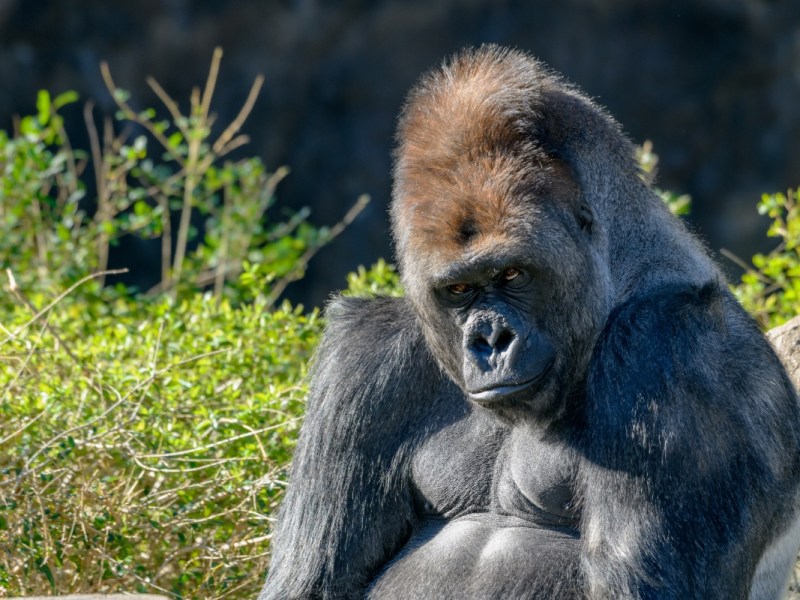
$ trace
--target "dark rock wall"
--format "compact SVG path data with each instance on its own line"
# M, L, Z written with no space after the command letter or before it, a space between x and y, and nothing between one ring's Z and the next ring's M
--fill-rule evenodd
M261 155L269 166L289 165L293 173L279 189L280 201L292 207L311 205L316 224L333 224L360 193L370 193L374 202L340 238L313 260L307 279L290 287L290 297L315 304L344 284L344 274L358 265L390 254L386 213L389 194L393 126L405 92L420 73L463 45L497 42L529 50L552 65L610 109L637 143L652 138L661 157L660 185L694 196L692 223L714 250L727 247L743 258L770 246L754 207L760 193L800 185L800 0L561 0L411 0L280 1L148 0L0 0L0 124L6 128L13 113L32 111L37 89L75 89L110 113L113 109L96 68L100 60L108 60L118 85L132 90L143 106L157 104L143 82L153 74L171 94L187 99L191 86L203 82L213 46L222 45L225 55L215 107L222 119L233 118L255 75L264 72L268 83L245 129L253 137L249 151ZM114 262L129 263L149 253L124 247ZM146 278L147 265L136 264L138 276Z

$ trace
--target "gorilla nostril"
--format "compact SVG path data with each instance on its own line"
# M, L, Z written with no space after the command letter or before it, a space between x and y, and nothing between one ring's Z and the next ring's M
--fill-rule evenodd
M472 341L472 347L473 351L479 354L487 354L487 355L492 353L492 347L487 339L482 337L478 337Z
M494 347L496 351L502 352L508 349L513 340L515 336L511 331L507 329L503 329L497 337L494 344Z
M506 351L514 340L515 336L511 330L504 328L498 331L493 331L491 335L487 336L482 335L478 335L474 337L471 343L471 347L472 351L480 355L490 355L494 353L502 353Z

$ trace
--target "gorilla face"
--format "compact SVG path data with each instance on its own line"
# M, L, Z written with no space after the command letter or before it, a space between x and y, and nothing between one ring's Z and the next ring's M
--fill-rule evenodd
M547 186L551 192L514 200L527 211L527 220L511 228L499 223L501 229L485 229L479 220L468 214L472 234L468 240L462 239L460 252L454 253L443 243L431 247L426 257L419 257L409 262L425 264L428 274L424 288L412 287L409 292L421 312L428 340L434 354L471 401L506 416L512 416L522 410L527 416L554 417L564 408L564 399L583 371L603 318L584 309L596 305L595 297L602 297L602 277L589 249L592 241L586 207L554 197L554 186ZM591 294L592 302L582 300Z
M461 333L460 349L464 390L473 401L486 405L505 399L533 395L554 363L555 348L549 337L536 323L537 306L542 302L531 270L522 266L502 266L498 268L481 265L473 265L456 277L456 282L436 287L437 299L445 311L449 310Z

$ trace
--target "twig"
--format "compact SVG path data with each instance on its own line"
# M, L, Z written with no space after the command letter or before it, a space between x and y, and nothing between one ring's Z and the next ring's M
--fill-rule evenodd
M80 171L75 159L75 154L70 140L62 121L62 123L59 127L59 135L63 141L63 145L66 150L65 154L66 158L68 171L69 171L72 178L68 190L70 195L78 190L79 183L79 175L82 170L81 166Z
M253 84L246 100L237 116L225 130L213 145L213 149L215 153L221 156L228 152L233 148L227 146L235 134L239 131L252 110L253 107L264 81L263 75L258 75Z
M121 269L107 270L90 274L82 278L60 294L44 308L40 310L28 321L16 329L14 333L14 337L18 336L22 331L34 323L47 313L66 296L86 282L99 277L107 275L123 274L129 272L126 267ZM11 269L5 269L9 280L10 291L16 294L18 287L16 281L13 276ZM7 341L5 339L0 346Z
M188 138L188 130L182 124L184 118L175 102L166 92L157 81L153 77L147 76L146 82L156 94L165 106L170 114L175 125L181 132L184 136L184 138ZM170 144L165 140L163 143L165 149L170 150Z
M124 101L119 97L118 90L111 76L107 62L101 62L100 69L106 86L109 90L115 103L127 118L145 127L164 148L169 151L170 147L168 140L163 134L157 130L149 120L140 119L136 112ZM170 153L170 157L183 167L184 163L182 157L174 153ZM179 111L177 116L181 117ZM158 95L158 90L154 90ZM147 82L150 83L150 78ZM169 110L169 105L166 106ZM154 83L158 84L153 80Z
M289 283L290 283L298 278L298 273L302 271L314 255L320 250L323 245L328 243L337 237L363 210L370 201L370 197L365 194L359 197L356 202L339 222L331 228L323 244L316 244L307 249L303 255L298 259L295 269L290 273L286 275L277 282L266 299L265 303L265 307L272 307Z
M193 205L193 197L196 185L196 166L197 158L200 148L200 139L190 139L189 144L189 149L187 161L187 173L184 182L184 190L173 262L171 280L177 282L181 279L185 255L188 243L188 236L191 223L191 217Z
M44 228L40 227L35 227L32 233L38 256L38 267L39 275L42 279L46 276L47 256L47 242L45 236ZM40 203L38 199L34 198L31 204L34 215L35 222L40 223L44 222ZM48 196L45 192L43 196Z
M230 219L231 201L230 184L226 183L223 190L223 209L221 221L222 233L222 238L214 276L214 297L218 307L222 299L222 294L226 276L226 263L228 259L229 244L230 238Z
M720 254L727 258L743 269L746 272L755 274L762 283L769 284L774 282L755 269L733 253L725 248L720 248Z
M294 421L299 420L299 417L286 421L286 422L255 430L252 430L245 433L209 444L185 450L173 452L157 454L139 454L138 458L172 458L186 455L201 451L219 447L239 440L257 435L266 432L282 428Z
M100 145L97 129L93 117L94 102L90 101L84 105L84 119L89 137L97 190L97 210L96 214L101 223L107 219L109 212L108 208L107 177L107 166ZM101 225L97 243L98 262L101 269L106 269L108 260L108 234ZM100 276L100 286L104 285L104 278Z
M137 455L133 454L130 457L133 462L141 469L152 473L173 473L180 474L204 470L222 465L228 463L230 460L225 458L216 460L215 462L196 467L184 468L169 468L155 467L144 464Z
M211 99L212 99L219 71L220 62L223 55L223 51L220 47L216 47L213 52L210 68L201 102L201 114L207 117L209 112Z
M172 250L171 213L169 203L169 198L166 194L159 193L157 196L157 201L161 207L161 217L162 221L161 226L161 284L165 285L169 283L171 275L171 254Z

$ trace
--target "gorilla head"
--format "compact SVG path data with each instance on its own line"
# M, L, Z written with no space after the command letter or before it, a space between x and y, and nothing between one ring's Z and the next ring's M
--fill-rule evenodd
M480 60L468 51L422 81L412 93L401 118L396 159L393 226L404 283L424 326L426 338L440 364L472 401L506 413L513 407L524 407L526 413L542 418L560 413L572 387L580 384L593 344L607 317L611 303L605 220L594 218L597 207L591 206L558 136L543 116L556 95L570 94L563 84L542 75L541 65L527 56L495 49L483 50ZM573 119L587 119L576 110Z

